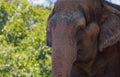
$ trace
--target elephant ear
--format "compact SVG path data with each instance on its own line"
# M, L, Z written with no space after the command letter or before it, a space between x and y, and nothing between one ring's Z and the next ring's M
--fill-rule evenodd
M47 36L46 34L47 38L47 46L51 47L52 45L52 37L51 26L49 25L50 23L49 22L50 18L54 15L55 12L53 7L53 9L51 13L48 18L47 31Z
M120 16L116 15L117 14L113 14L109 16L105 21L101 27L100 36L99 47L100 51L102 51L104 47L105 48L111 46L115 44L120 41Z

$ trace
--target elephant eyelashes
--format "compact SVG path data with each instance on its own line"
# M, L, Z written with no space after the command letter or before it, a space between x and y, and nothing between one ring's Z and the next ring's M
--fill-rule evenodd
M84 31L86 27L84 25L79 28L80 31Z

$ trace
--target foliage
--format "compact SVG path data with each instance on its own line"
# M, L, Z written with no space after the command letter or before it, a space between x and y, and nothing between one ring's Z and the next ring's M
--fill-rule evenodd
M0 3L0 77L51 77L51 49L46 46L46 38L45 40L46 34L46 23L50 10L45 8L41 6L33 6L28 3L27 2L22 0L22 2L18 0L19 1L14 1L13 3L2 1Z

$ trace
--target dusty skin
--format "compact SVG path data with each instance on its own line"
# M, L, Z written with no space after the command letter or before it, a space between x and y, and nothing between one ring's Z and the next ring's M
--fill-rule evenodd
M115 5L107 2L103 0L58 0L55 5L53 10L50 15L48 19L47 34L47 45L51 47L52 47L52 77L120 77L120 27L120 6Z

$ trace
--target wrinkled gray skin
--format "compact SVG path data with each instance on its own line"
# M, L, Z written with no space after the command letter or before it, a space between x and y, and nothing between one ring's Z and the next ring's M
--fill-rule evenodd
M88 10L88 7L90 7L94 9L94 5L96 5L97 2L94 2L97 0L89 0L91 1L85 0L78 0L74 1L66 0L58 0L49 18L47 31L48 33L48 45L52 45L52 77L88 77L88 75L90 75L92 69L91 68L96 58L98 49L98 37L100 30L100 28L97 22L94 21L94 20L88 23L87 22L87 18L91 18L89 16L85 16L85 14L82 9L84 9ZM86 5L82 5L82 8L80 8L81 3ZM93 5L91 5L89 4L93 4ZM76 63L79 62L81 63ZM86 6L87 4L87 8Z

